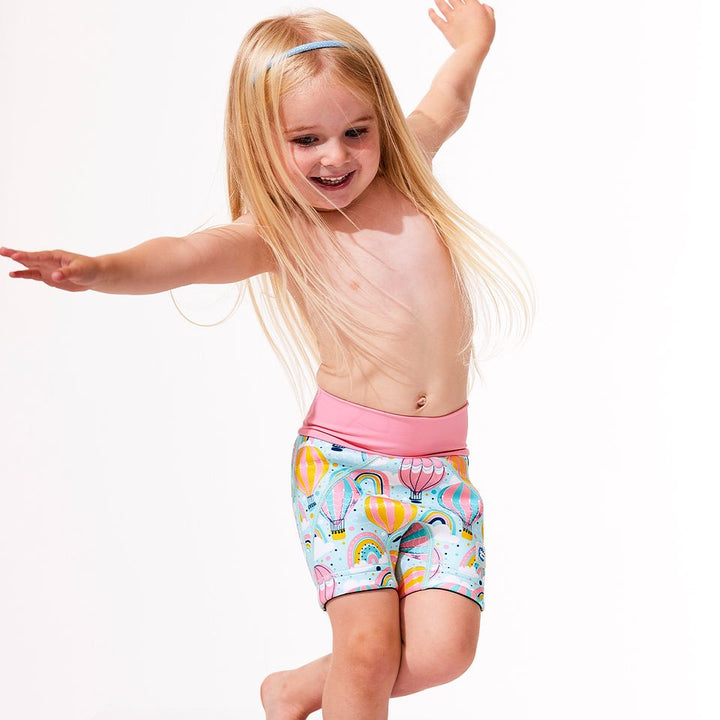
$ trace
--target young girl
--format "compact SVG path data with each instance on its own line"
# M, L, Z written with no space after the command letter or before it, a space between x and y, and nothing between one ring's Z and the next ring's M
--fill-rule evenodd
M470 358L477 358L473 338L481 300L485 344L519 322L528 333L534 311L533 283L510 249L450 201L431 173L432 156L465 121L478 72L495 34L493 9L474 0L437 1L429 16L454 49L417 108L405 118L382 65L364 36L340 18L320 10L297 12L260 21L244 37L232 70L226 113L227 177L233 223L179 237L158 237L123 252L93 257L63 251L27 252L2 248L0 253L26 266L10 277L35 279L62 290L136 294L155 293L193 283L247 282L254 307L272 347L291 371L258 310L261 296L272 320L307 367L318 361L316 393L291 449L291 493L298 534L320 607L327 612L332 628L332 653L299 668L270 674L261 685L261 699L268 719L302 719L321 707L326 720L386 719L390 699L453 680L473 663L484 599L483 501L468 473L467 426Z

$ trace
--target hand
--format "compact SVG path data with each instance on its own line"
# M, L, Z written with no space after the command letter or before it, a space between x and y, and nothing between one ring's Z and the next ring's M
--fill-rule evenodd
M101 280L100 262L95 258L59 250L35 252L26 252L3 247L0 250L0 255L8 257L24 265L28 270L14 271L9 273L10 277L40 280L52 287L73 292L88 290Z
M445 0L434 0L445 19L441 18L432 8L428 10L431 20L441 31L453 48L469 47L484 57L487 53L494 37L495 27L494 10L490 6L480 3L476 0L452 0L452 6Z

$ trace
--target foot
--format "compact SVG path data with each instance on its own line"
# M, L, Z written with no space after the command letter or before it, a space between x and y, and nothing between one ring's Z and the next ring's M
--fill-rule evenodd
M261 701L266 713L266 720L306 720L309 714L296 707L288 697L288 677L292 671L278 671L267 676L262 683L260 689Z

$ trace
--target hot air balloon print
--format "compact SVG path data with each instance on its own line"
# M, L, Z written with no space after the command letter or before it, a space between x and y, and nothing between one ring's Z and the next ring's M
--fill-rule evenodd
M399 592L401 597L415 591L423 588L427 572L431 552L433 548L433 538L432 531L421 523L416 522L411 524L402 537L399 548L399 555L400 559L396 569Z
M330 466L328 461L322 451L313 445L308 444L300 446L295 457L294 468L294 474L296 485L299 491L306 495L308 511L315 507L316 503L313 495L315 487L319 484L328 471Z
M333 540L341 540L345 538L345 516L359 499L360 494L354 482L347 475L334 483L326 495L320 511L331 523L331 536Z
M413 521L418 513L418 508L403 502L381 496L366 496L364 508L366 516L372 523L386 531L388 534L392 534L403 526Z
M416 562L409 567L405 568L402 562L396 567L396 577L398 585L398 591L401 598L413 592L423 589L423 584L425 577L426 567Z
M426 559L433 542L433 536L432 531L420 522L413 522L408 528L403 535L400 544L400 553L411 554L419 558Z
M437 499L440 504L460 517L463 527L461 534L465 539L472 540L472 532L470 527L483 513L483 502L478 492L469 484L461 482L447 487L438 494Z
M329 567L319 564L313 567L320 604L323 605L334 597L335 589L335 581Z
M456 471L458 475L463 481L468 482L469 474L468 475L469 467L469 457L461 455L446 456L447 461L451 464Z
M399 478L403 485L411 490L411 502L420 503L422 492L439 484L445 475L445 466L439 458L433 457L404 457L399 468Z

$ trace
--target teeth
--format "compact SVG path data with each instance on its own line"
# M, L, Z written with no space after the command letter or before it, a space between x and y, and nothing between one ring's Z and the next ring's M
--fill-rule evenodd
M314 178L318 180L323 184L334 185L340 184L346 180L350 173L348 173L338 178L320 177Z

